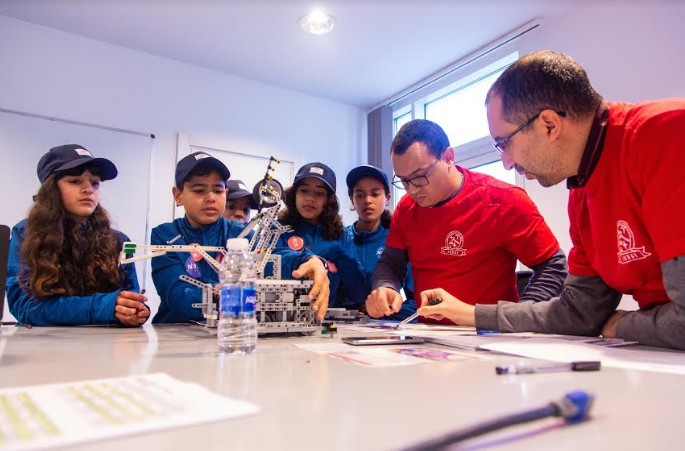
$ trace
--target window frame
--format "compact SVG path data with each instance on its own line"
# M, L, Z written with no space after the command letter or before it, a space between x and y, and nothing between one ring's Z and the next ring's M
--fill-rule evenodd
M468 65L430 86L416 91L412 94L391 105L392 115L393 137L397 133L400 120L410 114L410 120L417 119L425 119L428 105L466 88L496 73L500 73L519 58L520 53L517 49L507 48L483 58L480 64L473 63ZM488 135L455 147L455 163L467 169L473 168L501 160L501 155L492 147L492 138ZM392 191L393 210L406 191L393 186ZM515 184L524 188L525 178L519 174L515 172Z

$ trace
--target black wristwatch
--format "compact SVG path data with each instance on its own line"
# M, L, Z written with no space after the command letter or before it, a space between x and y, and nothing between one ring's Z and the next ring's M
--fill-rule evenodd
M311 259L312 258L318 258L322 263L326 271L330 270L329 269L328 264L326 259L317 255L314 255L307 259L307 261Z

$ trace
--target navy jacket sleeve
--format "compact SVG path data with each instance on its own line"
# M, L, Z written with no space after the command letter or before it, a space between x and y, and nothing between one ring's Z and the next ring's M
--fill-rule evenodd
M189 254L184 252L171 252L151 259L152 278L161 301L159 309L154 319L154 323L187 322L191 320L203 320L201 309L193 308L192 304L202 302L202 289L179 279L179 275L187 275L185 268L185 261ZM167 238L160 232L158 228L154 228L151 235L151 245L167 245ZM174 245L184 245L189 243L178 241ZM218 283L218 276L214 282Z
M352 301L350 305L338 305L335 307L340 307L356 309L363 305L367 297L371 290L371 283L362 265L357 258L357 257L352 235L344 232L339 247L331 258L336 265L340 279L347 297L344 302Z
M13 227L10 249L8 267L8 276L6 285L8 303L10 311L19 322L36 326L62 326L96 324L106 324L117 322L114 316L114 310L116 299L120 290L108 293L97 293L87 296L56 296L44 299L38 299L28 294L21 289L18 280L20 268L20 250L25 234L25 220ZM139 288L134 264L128 264L125 268L124 288L137 292Z
M414 280L413 275L411 269L411 264L408 264L407 269L407 273L404 281L403 288L407 299L414 299Z
M301 264L305 262L310 258L314 256L314 254L305 248L297 251L291 249L287 244L290 237L294 236L294 232L287 232L280 235L276 245L272 252L274 254L281 255L281 278L293 280L292 272L297 269Z

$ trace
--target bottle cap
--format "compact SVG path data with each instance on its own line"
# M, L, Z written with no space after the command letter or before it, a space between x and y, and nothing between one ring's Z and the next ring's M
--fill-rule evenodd
M249 241L245 238L231 238L233 239L228 239L226 245L227 250L247 250L249 246Z

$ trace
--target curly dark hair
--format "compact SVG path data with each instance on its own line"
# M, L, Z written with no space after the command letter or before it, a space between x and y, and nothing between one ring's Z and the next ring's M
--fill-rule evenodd
M119 241L115 232L111 229L109 215L101 205L97 206L91 215L79 224L69 219L62 203L57 180L66 175L80 175L87 169L97 176L98 166L85 165L68 171L60 172L50 175L42 184L28 215L26 235L21 247L21 267L19 279L22 288L36 298L46 298L59 295L65 296L84 296L99 292L111 292L120 288L124 277L118 263Z
M570 118L577 119L583 118L594 113L603 99L593 88L585 70L572 58L564 53L548 50L534 52L519 59L506 69L489 89L486 99L486 106L493 94L501 98L503 119L512 123L522 122L543 110L548 109L565 112Z
M323 237L328 240L334 240L342 238L343 226L342 218L339 213L339 202L336 194L327 188L326 190L328 194L326 203L320 216L318 224L322 232ZM299 183L285 190L284 199L286 209L280 211L278 216L280 220L286 224L292 226L295 230L305 221L296 208L296 194Z

